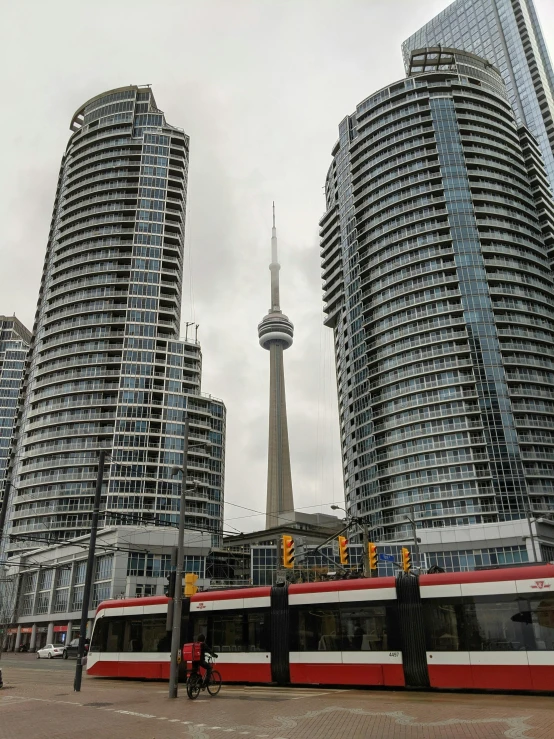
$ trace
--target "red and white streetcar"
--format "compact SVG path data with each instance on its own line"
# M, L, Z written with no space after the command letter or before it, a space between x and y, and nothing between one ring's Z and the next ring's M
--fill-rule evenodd
M358 579L198 593L183 603L182 642L190 642L201 632L219 656L218 667L224 682L275 683L282 685L344 685L497 690L554 691L554 564L460 573ZM167 597L106 601L98 606L87 664L88 675L168 680L170 636L166 631Z

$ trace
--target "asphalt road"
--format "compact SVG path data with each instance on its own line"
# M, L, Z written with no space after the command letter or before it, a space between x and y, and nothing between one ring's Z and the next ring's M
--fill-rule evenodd
M0 660L0 667L3 671L5 682L10 668L27 669L49 669L61 671L75 671L76 660L72 659L64 660L60 658L48 659L37 659L36 654L24 654L2 653Z
M35 655L3 655L0 664L4 673L4 689L0 691L0 739L131 739L224 739L230 736L239 739L411 739L554 739L552 698L548 696L498 695L345 689L289 688L224 685L216 698L202 692L196 701L188 701L183 685L176 700L168 699L168 683L103 679L84 677L81 693L73 692L74 660L36 660Z

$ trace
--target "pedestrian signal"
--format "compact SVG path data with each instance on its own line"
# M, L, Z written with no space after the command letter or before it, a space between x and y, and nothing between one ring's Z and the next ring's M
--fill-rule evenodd
M168 584L164 588L164 594L171 599L174 598L175 593L176 573L173 569L166 577Z
M198 575L191 573L186 573L184 578L185 580L185 586L184 593L185 597L190 597L195 594L198 590L198 588L195 584L198 579Z

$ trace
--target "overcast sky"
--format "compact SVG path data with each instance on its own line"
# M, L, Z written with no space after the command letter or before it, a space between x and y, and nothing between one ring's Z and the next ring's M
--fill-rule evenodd
M297 509L329 512L329 502L343 502L332 333L323 327L317 222L324 211L324 180L341 119L354 110L357 103L381 87L403 77L400 43L449 4L446 0L98 0L20 0L0 2L0 55L3 71L0 264L0 314L15 314L32 329L60 159L66 145L72 113L86 100L106 90L129 84L152 84L156 100L170 124L182 127L192 139L185 264L193 267L185 273L182 320L199 322L203 356L203 390L223 399L227 405L226 530L263 528L265 518L237 506L265 510L268 408L269 354L258 345L257 325L269 308L271 201L276 201L281 270L281 307L295 325L295 343L284 355L294 494ZM549 48L554 49L554 0L535 0Z

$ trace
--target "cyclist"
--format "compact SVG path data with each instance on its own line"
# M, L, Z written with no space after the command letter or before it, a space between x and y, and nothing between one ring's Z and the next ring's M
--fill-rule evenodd
M193 672L198 673L198 668L201 667L206 671L204 677L203 683L204 685L208 684L209 678L213 668L211 663L206 660L206 654L210 654L213 658L217 658L218 655L214 653L212 649L206 644L205 637L202 633L196 637L196 641L201 644L201 659L192 663L193 668Z

